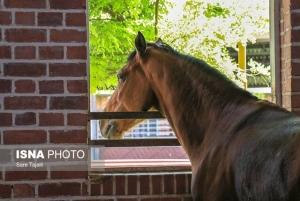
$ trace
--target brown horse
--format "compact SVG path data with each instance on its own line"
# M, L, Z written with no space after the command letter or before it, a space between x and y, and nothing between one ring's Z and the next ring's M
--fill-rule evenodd
M104 111L146 111L154 107L165 115L176 134L177 138L187 153L192 165L192 195L194 200L201 201L300 201L300 118L293 114L273 104L259 100L246 91L240 88L204 62L195 58L178 53L160 40L154 43L146 43L143 35L139 32L135 40L136 51L130 54L127 63L118 74L119 84L107 105ZM131 120L121 121L117 120L111 121L101 120L101 131L103 136L112 139L122 137L124 132L138 122Z

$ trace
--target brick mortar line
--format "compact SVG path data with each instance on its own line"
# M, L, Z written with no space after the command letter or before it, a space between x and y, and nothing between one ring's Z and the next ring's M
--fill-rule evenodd
M6 8L3 4L3 9L5 9L5 11L12 12L12 11L21 12L42 12L53 13L57 12L64 13L86 13L87 9L61 9L47 8L48 7L44 8Z
M69 27L66 22L66 13L62 13L62 26L65 27ZM85 27L86 29L86 26L79 26L81 27Z
M185 191L187 194L189 185L188 183L189 181L188 180L188 176L189 175L185 174Z
M72 47L77 46L84 46L88 47L88 43L86 42L69 42L71 43L65 42L55 42L51 41L50 43L44 42L14 42L0 41L0 45L3 46L10 46L12 44L16 46L28 46L39 47L50 46L48 47L57 46L63 46L68 47L68 46Z
M182 200L185 200L186 197L190 197L192 195L190 194L180 194L178 195L149 195L141 196L137 195L129 196L111 196L107 195L99 196L89 196L91 195L83 196L85 195L79 196L62 196L48 197L42 198L44 197L38 197L39 196L32 198L20 198L10 199L12 198L6 199L0 199L3 201L15 201L13 200L22 201L36 201L37 199L38 198L39 201L49 201L50 198L53 201L59 201L64 200L77 201L78 199L83 200L87 200L85 199L97 201L102 200L108 199L109 200L115 200L113 201L120 199L134 199L140 201L141 199L154 198L154 199L159 198L182 198Z
M80 46L88 46L88 43L86 42L72 42L74 41L67 43L69 42L53 42L47 43L46 41L44 42L14 42L0 41L0 45L10 46L10 44L12 44L16 46L23 46L42 47L47 46L51 47L56 46L62 46L66 47L71 46L69 47Z
M300 46L300 42L292 42L292 46Z
M298 63L300 63L300 58L296 58L298 59L291 59L291 62Z
M49 94L33 93L3 93L0 95L3 95L5 97L50 97L48 98L55 97L86 97L89 95L85 93L65 93ZM7 109L9 110L13 110L14 109ZM19 110L20 109L16 109L14 110ZM57 110L55 109L50 109L53 110ZM56 109L59 110L61 109ZM66 110L68 110L67 108ZM82 110L81 108L80 110Z
M300 13L300 9L293 9L295 10L291 10L291 14Z
M68 78L64 80L68 81L81 80L86 80L87 82L87 77L60 77L62 76L52 77L43 76L35 77L20 77L12 76L14 77L8 76L6 76L0 79L16 81L19 80L24 80L41 81L59 81L64 79L62 78ZM5 95L14 94L10 92L8 93L1 93L1 95ZM27 95L25 94L30 94L28 93L22 93L25 97ZM44 95L45 97L45 94L35 94L38 95ZM19 93L18 93L19 95L21 94ZM83 94L85 93L80 93ZM48 79L45 79L46 78ZM82 79L79 79L80 78ZM84 78L86 79L83 79Z
M80 183L84 183L88 180L86 179L56 179L50 178L52 179L36 180L28 180L10 181L0 181L0 184L14 185L17 184L27 184L38 185L52 183L50 184L57 183L74 183L72 182ZM18 172L17 170L16 172ZM37 172L39 172L38 170ZM4 172L5 174L5 171Z
M92 148L92 146L89 146L85 143L79 143L75 144L65 143L59 144L55 143L51 143L45 144L45 143L43 144L3 144L3 145L0 150L1 151L3 149L10 149L23 148L29 148L33 149L34 148L39 149L48 148L59 147L63 146L65 148L74 148L76 146L83 146L88 148Z
M36 30L40 29L41 30L59 30L57 31L66 30L70 30L83 31L87 31L87 30L86 26L62 26L64 25L56 26L51 26L33 25L21 25L12 24L8 25L1 25L1 28L5 29L3 30L16 29L21 29Z
M87 60L85 59L34 59L30 60L20 59L14 60L16 59L0 59L1 62L6 63L44 63L54 64L61 63L86 63ZM17 45L10 45L14 47Z
M22 109L14 110L8 109L6 110L2 110L2 111L7 113L22 112L27 112L27 111L29 112L44 113L48 111L49 112L49 110L40 109L36 109L35 111L35 109L21 110ZM58 109L56 110L52 109L54 110L50 110L51 113L62 113L66 111L70 113L77 113L88 114L90 113L86 111L88 110L82 110L84 109L79 110L71 109L61 110L63 109L58 110Z
M125 190L125 195L128 195L128 175L125 175L125 179L123 180L125 180L124 184L125 182L125 187L124 192Z
M186 193L184 194L158 194L140 195L104 195L90 196L86 196L86 198L101 199L101 197L104 201L106 199L117 198L121 199L124 198L134 199L141 198L139 199L152 198L176 198L184 196L190 196L190 194Z
M46 131L63 130L67 131L78 130L85 130L86 128L86 126L72 126L68 125L62 126L42 126L38 125L38 127L33 125L26 126L20 125L21 126L12 127L14 128L8 127L1 127L6 129L4 130L7 131L16 131L33 130L41 130ZM46 129L48 130L45 130Z
M300 26L295 26L291 28L293 29L291 30L296 30L296 31L300 30Z
M51 43L50 32L50 31L48 28L46 31L46 41L47 43ZM38 56L38 58L39 58L39 57Z
M15 11L11 11L11 16L12 24L10 25L16 25L16 16L15 18L16 12ZM3 28L5 25L2 25Z

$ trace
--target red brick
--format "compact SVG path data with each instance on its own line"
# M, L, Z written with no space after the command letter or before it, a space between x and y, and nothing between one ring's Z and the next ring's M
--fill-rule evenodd
M63 59L64 55L64 51L63 47L59 46L53 46L51 47L39 47L39 58L42 59Z
M49 72L50 76L56 76L73 77L79 77L86 76L87 74L87 68L85 63L59 63L55 64L50 64L49 67Z
M77 196L81 195L81 184L79 183L72 182L68 183L52 183L40 184L38 188L38 193L39 197L44 197L63 196Z
M113 177L111 176L106 176L108 177L103 177L102 181L103 195L112 195L113 193Z
M12 124L12 114L10 113L0 113L0 127L11 126Z
M294 42L300 42L300 30L292 30L291 37L291 41Z
M15 58L18 59L34 59L36 55L35 52L35 47L31 46L17 46L19 47L15 47Z
M50 35L50 40L54 42L86 42L87 40L87 36L86 31L73 30L69 29L64 29L66 30L51 30Z
M146 195L150 194L150 184L149 175L141 175L140 178L140 194L142 195Z
M15 15L15 23L19 25L34 25L35 23L35 16L34 12L16 12Z
M294 108L300 108L300 95L293 95L292 93L291 100L291 107Z
M137 176L133 175L135 176L131 176L131 175L127 177L127 183L128 181L127 187L128 185L128 190L127 194L130 195L136 195L137 193Z
M8 46L0 46L0 59L10 59L11 57L11 48Z
M45 42L46 40L46 30L42 29L9 29L5 31L6 40L9 42Z
M117 201L139 201L139 199L137 198L117 198Z
M46 3L45 0L28 0L24 1L16 0L4 0L4 5L8 8L44 8L46 7Z
M298 1L290 1L291 3L291 9L300 9L300 2Z
M99 184L91 184L91 196L94 196L102 194L101 193L101 185Z
M69 26L80 26L85 27L86 25L86 13L67 13L66 16L66 25Z
M56 12L41 12L43 13L38 13L38 25L41 26L58 26L62 25L63 16L62 13Z
M67 50L67 58L70 59L86 59L87 57L87 53L86 46L81 46L77 47L75 46L73 47L68 47Z
M187 180L188 184L188 189L187 189L189 194L190 192L191 194L191 183L192 175L191 174L187 174L187 178L188 182Z
M17 198L34 197L35 195L35 190L33 185L27 184L15 184L13 187L13 189L14 197Z
M84 110L88 108L88 98L85 96L69 96L67 97L51 97L50 100L50 109L76 109L80 110L80 109Z
M300 13L291 13L291 23L292 27L299 26L300 26Z
M184 201L193 201L192 196L185 196L183 200Z
M12 88L12 84L11 80L0 79L0 93L10 93Z
M300 79L292 78L291 81L291 91L294 92L300 92Z
M67 88L70 93L87 93L88 91L87 81L85 80L71 80L67 82Z
M5 180L8 181L14 181L31 180L43 180L47 178L47 171L6 171L5 174Z
M64 93L64 84L62 80L52 80L50 81L40 81L39 84L39 90L40 94L53 94Z
M125 176L116 176L115 179L116 191L116 195L125 195Z
M67 116L67 125L72 126L86 126L88 122L88 116L87 114L75 113L69 113Z
M164 193L167 194L172 194L176 193L173 191L175 190L174 187L174 175L164 175Z
M7 109L45 109L46 107L46 97L36 96L16 96L14 97L5 97L4 100L4 108Z
M38 63L7 63L9 64L4 64L4 75L7 76L13 76L30 77L37 77L46 75L46 64Z
M32 125L36 124L36 114L32 112L24 112L26 113L16 114L15 120L15 124L18 125Z
M15 92L18 93L31 93L35 92L35 82L31 80L19 80L15 81Z
M11 13L12 12L0 11L0 25L7 25L11 24L12 20Z
M56 130L54 131L49 131L50 133L50 143L86 143L87 141L87 131L85 130L71 130L67 131L61 130Z
M300 47L298 46L292 46L291 51L291 59L300 59ZM299 33L300 35L300 32Z
M158 197L160 198L156 197L152 197L154 198L142 198L141 201L181 201L181 197L175 197L171 198L167 197Z
M89 194L89 189L88 188L89 184L86 183L82 183L82 195L84 196L88 196Z
M45 143L47 139L46 133L45 131L37 130L14 130L10 131L3 131L3 140L4 144L34 144Z
M293 72L291 72L293 76L300 76L300 63L296 63L292 62L291 66L292 65L291 71Z
M175 176L176 180L176 193L179 194L185 194L186 192L186 188L185 175L183 174L179 174Z
M156 175L152 176L152 193L155 194L161 194L162 192L162 176L160 175Z
M50 172L51 176L50 175L51 179L74 179L87 178L88 176L88 172L86 171L52 171Z
M11 185L1 184L0 185L0 198L11 198L11 192L12 190Z
M39 126L63 126L64 124L64 114L60 113L40 113L39 116Z
M57 9L86 9L86 0L71 0L73 1L67 0L50 0L50 8Z

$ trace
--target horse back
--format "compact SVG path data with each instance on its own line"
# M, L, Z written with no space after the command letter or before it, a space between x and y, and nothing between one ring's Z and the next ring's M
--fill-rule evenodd
M300 118L286 111L271 107L266 107L255 115L249 117L243 127L237 132L236 137L231 148L233 156L233 166L235 189L240 200L267 201L300 201L300 190L299 186L300 176Z

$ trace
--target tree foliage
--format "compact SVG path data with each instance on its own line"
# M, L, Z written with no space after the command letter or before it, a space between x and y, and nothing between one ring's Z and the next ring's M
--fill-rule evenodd
M93 93L98 89L108 89L113 88L116 84L116 80L115 75L118 69L124 65L127 56L130 50L133 50L133 39L138 31L142 31L146 38L150 40L155 40L155 31L154 27L155 19L155 0L118 0L114 1L110 0L89 0L89 21L90 43L90 71L91 79L90 77L91 92Z
M175 5L175 0L89 0L90 63L90 83L92 93L99 89L107 89L112 88L117 84L115 74L124 64L129 51L133 49L133 40L136 35L137 31L142 31L147 40L155 40L155 3L159 1L159 9L158 36L181 52L195 56L204 60L224 73L234 80L241 80L246 79L240 73L236 64L229 55L227 48L230 47L236 48L237 41L245 44L248 42L255 42L257 36L268 33L268 0L253 0L249 1L231 0L178 0Z
M229 55L228 47L236 48L238 42L245 44L248 42L254 43L258 37L267 35L269 31L268 4L268 0L253 0L249 1L231 0L187 0L182 2L181 7L177 8L176 22L173 15L171 17L167 15L159 22L159 33L164 39L182 52L195 56L204 60L224 73L239 84L246 78L240 71L236 64ZM170 9L170 13L175 11Z

